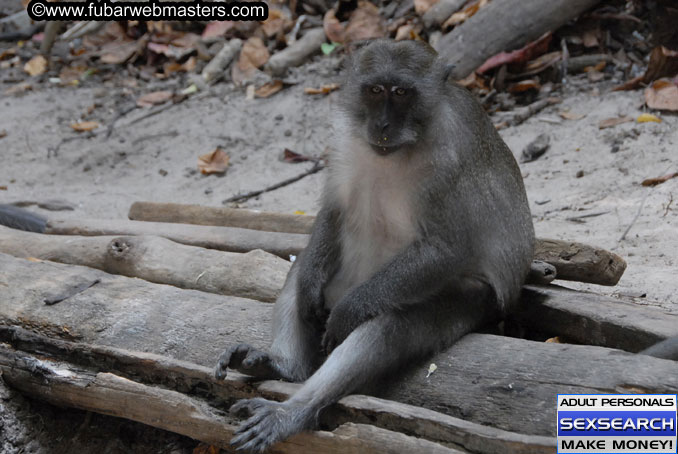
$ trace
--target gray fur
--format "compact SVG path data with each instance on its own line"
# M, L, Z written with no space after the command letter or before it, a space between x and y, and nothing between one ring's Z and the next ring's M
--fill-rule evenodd
M323 203L309 243L292 268L275 310L271 353L260 352L246 345L233 347L222 355L216 367L216 377L224 377L227 367L262 378L277 377L306 383L287 402L280 403L259 399L240 401L232 411L250 415L231 442L245 451L263 452L273 443L315 426L318 413L345 395L370 388L391 373L447 347L467 333L504 315L518 296L532 259L534 235L522 178L514 158L477 102L464 88L446 82L448 70L427 45L411 41L396 43L379 39L358 51L350 62L341 113L337 116L339 141L332 155Z

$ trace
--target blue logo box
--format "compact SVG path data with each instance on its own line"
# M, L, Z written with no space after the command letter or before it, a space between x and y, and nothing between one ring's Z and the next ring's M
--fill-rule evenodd
M610 454L615 453L635 454L678 453L678 436L677 396L673 394L558 394L557 399L557 430L558 454L581 453Z

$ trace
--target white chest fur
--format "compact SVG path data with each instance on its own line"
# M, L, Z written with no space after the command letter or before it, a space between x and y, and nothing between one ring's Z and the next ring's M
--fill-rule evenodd
M343 214L341 235L342 255L340 269L326 288L325 295L329 308L352 288L368 279L400 251L416 239L417 232L414 196L417 185L416 172L407 156L400 154L379 157L371 148L353 144L351 148L338 151L331 158L330 174L327 188L329 196L334 198L341 208Z

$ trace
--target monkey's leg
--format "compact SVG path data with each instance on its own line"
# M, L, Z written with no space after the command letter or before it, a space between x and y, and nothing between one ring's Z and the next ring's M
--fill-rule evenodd
M271 445L297 433L315 427L319 411L349 394L375 385L388 374L408 364L418 361L451 344L460 337L480 325L483 311L481 304L476 305L476 310L463 314L458 311L442 310L431 307L414 307L405 312L383 314L361 325L346 338L331 354L326 361L305 383L296 394L286 401L281 403L259 398L239 401L230 409L236 415L251 414L249 418L239 427L231 443L246 451L263 452Z
M220 379L225 377L227 368L235 369L242 373L263 379L278 378L296 382L306 380L318 366L321 360L320 347L321 333L310 324L301 319L297 305L297 290L298 268L295 264L290 271L282 291L275 304L273 323L273 338L270 353L258 350L247 344L238 344L230 347L223 352L218 361L215 372L215 376Z

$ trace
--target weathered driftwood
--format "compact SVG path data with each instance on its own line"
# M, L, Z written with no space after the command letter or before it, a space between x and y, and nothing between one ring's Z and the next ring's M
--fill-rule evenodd
M570 341L586 344L611 347L633 352L638 352L662 340L678 335L678 315L667 313L655 308L648 308L623 300L590 293L576 291L554 286L540 287L528 286L524 288L521 303L525 310L514 316L531 329L553 335L561 336Z
M578 281L606 285L616 285L626 268L626 262L618 255L603 249L595 248L579 243L542 239L536 243L535 256L542 260L555 266L559 277L576 275Z
M226 69L233 59L236 57L242 46L242 40L235 38L228 41L204 68L201 74L204 81L209 83L216 82L227 74Z
M128 216L130 220L192 224L201 225L235 227L265 231L289 233L310 233L315 217L306 215L295 215L244 209L237 209L225 207L208 207L199 205L149 202L135 202L130 208Z
M275 76L282 76L288 68L298 66L305 62L311 55L320 51L321 44L326 41L325 33L323 27L319 27L308 30L301 39L296 41L288 47L273 55L266 64L264 68Z
M31 257L63 263L86 266L121 275L140 278L152 282L221 294L237 296L270 302L275 301L283 285L291 263L259 249L244 253L233 253L188 246L155 236L131 236L123 237L101 236L92 237L47 235L25 232L0 226L0 251L17 257Z
M540 260L534 260L531 265L529 273L526 279L527 284L542 285L546 285L552 282L557 276L557 269L552 265Z
M304 248L308 240L307 235L289 233L269 232L240 228L164 223L131 221L125 220L100 220L82 219L78 220L61 219L57 220L49 220L45 230L47 234L93 236L116 235L154 235L163 237L182 244L233 252L248 252L256 249L260 249L286 259L291 255L296 255Z
M459 10L466 2L466 0L440 0L435 4L424 14L422 19L427 29L435 26L439 26L445 22L451 15Z
M517 2L513 0L493 0L490 4L480 10L476 14L444 36L438 41L436 49L447 63L455 65L451 75L456 79L463 79L490 58L500 52L514 50L538 38L547 32L556 29L595 5L600 0L524 0Z
M315 216L301 216L236 209L165 203L137 202L131 206L129 214L130 219L145 221L158 221L172 223L184 223L205 225L238 227L276 232L302 233L310 233ZM577 281L606 285L615 285L621 277L626 267L625 261L619 256L608 251L581 243L539 238L536 242L535 260L543 261L555 267L557 271L557 279Z
M147 385L158 386L206 399L220 408L228 408L234 401L257 393L275 400L283 400L295 392L299 385L277 381L266 381L258 386L246 377L233 371L224 381L214 379L212 369L158 355L60 340L34 334L21 328L0 326L0 340L23 353L46 355L53 361L66 363L98 372L110 371L123 378ZM551 453L555 442L551 437L523 435L476 424L423 408L363 395L352 395L341 400L333 409L322 416L322 423L327 427L333 428L346 422L357 420L398 432L404 432L446 444L460 445L478 452L497 454Z
M188 436L206 443L227 449L237 424L233 419L218 411L202 399L171 390L142 384L110 373L98 373L65 363L39 359L33 356L0 346L0 366L5 382L26 393L37 396L57 405L63 405L129 419ZM426 452L434 454L455 454L461 452L433 442L368 425L348 423L339 427L333 432L313 432L301 434L277 445L269 452L282 454L311 453L367 453Z
M210 367L225 346L237 342L247 342L258 348L265 348L269 340L270 305L254 301L174 288L107 274L93 269L47 262L38 263L14 258L3 254L0 258L0 284L4 290L0 302L0 324L20 326L53 338L62 338L128 350L149 352ZM448 350L431 359L438 369L427 378L428 361L395 379L384 397L504 430L532 435L554 435L555 406L548 404L556 393L621 392L637 389L658 393L678 391L678 363L596 347L538 343L489 335L470 335ZM44 305L44 298L70 290L72 283L83 279L99 283L54 305ZM628 336L637 336L637 326L626 325Z

